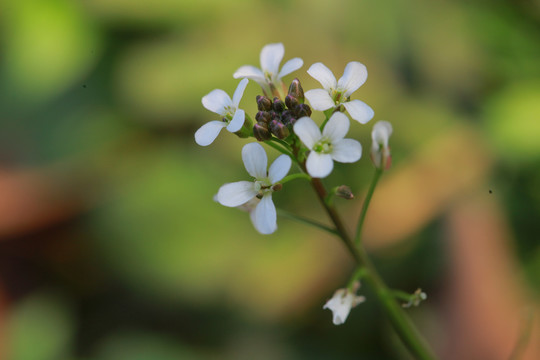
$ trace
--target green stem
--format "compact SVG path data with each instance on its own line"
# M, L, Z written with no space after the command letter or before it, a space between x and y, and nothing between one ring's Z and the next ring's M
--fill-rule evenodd
M292 153L287 149L285 149L278 145L274 143L270 140L265 140L264 143L272 147L278 151L284 154L289 156L294 161L296 161L296 159Z
M368 257L363 247L356 247L349 236L337 211L325 202L326 194L326 190L319 178L313 178L312 185L322 205L331 219L335 226L340 238L348 249L355 260L359 269L363 269L365 273L364 277L368 283L373 289L394 329L406 347L417 359L426 360L436 359L435 358L414 326L396 301L391 290L385 284Z
M383 172L382 169L377 168L365 198L362 208L359 220L357 226L355 238L354 242L357 246L361 246L361 238L362 230L365 219L370 202L375 189L378 182Z
M280 182L282 184L283 184L289 181L300 178L308 180L311 180L311 178L308 174L302 173L294 173L296 174L291 174L283 178Z
M277 214L280 216L303 223L309 225L311 225L318 228L328 232L334 235L339 235L336 229L331 228L314 220L302 217L281 209L277 209Z

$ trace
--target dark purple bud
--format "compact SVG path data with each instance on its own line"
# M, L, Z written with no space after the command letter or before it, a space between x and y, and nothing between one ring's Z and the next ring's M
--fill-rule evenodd
M349 187L345 185L340 185L342 186L337 187L336 192L336 196L349 200L354 199L354 195Z
M269 127L271 132L279 139L285 139L288 135L289 137L289 131L287 127L282 123L277 120L272 120L270 123Z
M253 128L253 133L255 138L259 141L263 141L267 140L271 138L271 134L266 125L267 124L261 123L256 123Z
M256 121L258 122L262 122L267 123L271 120L271 116L269 112L265 111L259 111L255 116Z
M280 113L285 109L285 105L283 102L283 101L276 97L274 97L272 106L273 110L279 113Z
M267 111L271 110L272 104L272 102L268 97L259 95L256 98L258 110L261 111Z
M287 95L285 99L285 103L288 109L293 109L299 104L298 99L293 96L289 94L290 95Z
M287 126L292 125L293 125L296 120L296 119L293 113L289 110L284 110L281 116L282 123Z
M291 83L291 84L288 91L288 95L290 95L295 98L296 98L299 103L304 103L304 92L300 82L298 78L295 78Z
M306 104L300 104L295 107L295 111L297 118L299 118L305 116L311 116L312 112L310 107Z

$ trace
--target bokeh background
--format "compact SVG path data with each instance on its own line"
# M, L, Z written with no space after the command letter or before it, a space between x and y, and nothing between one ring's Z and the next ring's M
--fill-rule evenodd
M321 308L336 288L344 286L353 265L339 241L326 234L280 217L278 231L269 237L257 234L245 213L218 205L211 199L221 184L247 178L239 153L246 142L225 131L210 147L197 147L192 136L198 127L216 116L202 107L200 98L217 87L232 93L237 85L231 74L243 64L258 65L260 49L267 43L284 42L286 59L303 57L304 67L284 80L299 77L306 90L320 86L305 73L310 64L321 60L340 77L347 62L355 60L366 64L370 78L352 97L366 101L375 111L375 119L366 125L352 124L350 134L364 145L364 157L357 164L340 164L325 182L329 186L348 184L356 195L355 201L337 203L349 224L354 223L373 170L367 155L373 121L384 119L393 122L393 167L383 178L367 218L365 240L377 266L391 286L410 292L422 287L429 300L408 312L441 359L540 359L538 297L540 286L540 5L539 1L397 1L308 0L288 1L148 0L1 0L0 13L0 358L9 360L330 359L409 359L367 288L361 288L368 301L353 310L345 325L332 326L330 312ZM278 206L327 223L310 188L299 179L274 196ZM241 106L254 115L259 86L249 83Z

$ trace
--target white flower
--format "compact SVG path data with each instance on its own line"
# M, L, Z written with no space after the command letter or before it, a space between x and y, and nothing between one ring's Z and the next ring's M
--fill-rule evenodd
M331 299L327 301L323 308L324 309L330 309L333 313L333 324L338 325L343 324L346 320L352 308L365 301L365 297L361 296L357 296L355 293L360 285L357 281L352 291L348 289L343 288L336 291Z
M228 131L233 133L239 131L243 126L245 119L245 114L244 110L238 108L242 96L249 80L244 78L238 85L235 91L232 100L226 92L220 89L215 89L202 98L202 104L207 109L222 116L222 120L210 121L197 130L195 134L195 140L199 145L204 146L210 145L215 139L223 128L226 127Z
M332 115L322 132L312 119L308 117L300 118L294 125L294 131L300 139L311 151L308 156L306 164L307 172L313 177L322 178L328 176L331 172L333 168L333 160L344 163L350 163L358 161L361 158L362 150L361 144L357 141L352 139L345 139L344 137L348 131L350 125L349 120L345 114L338 112Z
M251 143L244 146L242 150L242 156L245 167L248 173L256 179L253 181L243 181L225 184L219 190L217 196L217 201L224 206L233 207L244 205L256 197L260 198L260 201L250 213L252 221L256 230L263 234L272 234L277 228L277 216L276 209L272 200L272 194L275 190L275 185L286 176L290 169L291 165L291 159L286 155L281 155L275 160L267 172L267 157L266 153L261 145L257 143Z
M337 81L332 72L323 63L315 63L309 68L308 73L314 78L321 83L324 89L316 89L307 91L305 94L314 110L323 111L343 105L353 119L365 124L374 117L374 112L368 105L359 100L350 100L351 94L359 88L367 79L367 71L365 66L358 62L349 62L345 68L343 76Z
M390 149L388 145L389 138L393 132L392 126L389 122L385 121L378 121L374 126L371 134L372 138L371 158L374 164L377 168L388 170L391 164L391 158Z
M248 78L257 82L265 89L274 85L281 83L281 78L299 69L303 64L303 60L299 58L294 58L286 62L279 71L279 66L284 55L284 47L282 43L276 43L264 46L260 54L260 61L261 69L255 67L250 65L245 65L239 68L233 75L234 78Z

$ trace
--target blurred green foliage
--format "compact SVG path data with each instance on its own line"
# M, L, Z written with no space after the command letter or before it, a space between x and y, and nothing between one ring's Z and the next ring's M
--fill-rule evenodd
M333 328L329 313L320 311L325 298L344 282L350 265L342 265L343 249L326 235L280 219L280 232L268 238L256 234L246 213L216 205L211 199L222 183L248 179L239 157L243 142L224 132L208 149L195 146L193 132L215 116L201 106L201 97L216 87L232 93L237 83L231 75L242 64L258 65L259 50L268 42L284 42L286 59L302 56L305 65L297 74L306 90L319 85L304 72L315 61L325 62L338 75L348 61L357 60L367 65L370 79L355 95L375 108L376 118L390 120L394 125L393 147L395 168L405 165L409 157L432 138L456 124L470 124L483 134L498 158L493 179L485 180L500 189L516 234L517 247L531 284L540 289L540 251L538 243L540 204L540 142L540 13L534 2L476 1L434 2L426 0L402 1L273 1L161 0L157 1L97 0L3 0L0 4L0 159L6 168L65 165L67 174L92 185L80 189L90 207L69 231L69 239L85 248L85 271L72 283L45 265L49 289L35 288L14 305L8 328L14 360L49 359L299 359L402 358L403 354L384 338L392 331L384 326L374 303L354 311L345 327ZM437 222L415 236L410 245L377 261L393 284L437 290L437 279L444 256L438 242L428 241L437 236ZM277 206L295 209L310 217L323 217L314 198L296 183L289 187L296 198L276 193ZM365 155L358 166L338 165L332 183L354 178L353 191L362 192L370 177L369 158ZM251 82L241 104L253 114L258 88ZM370 127L352 127L353 136L361 140L367 155Z

